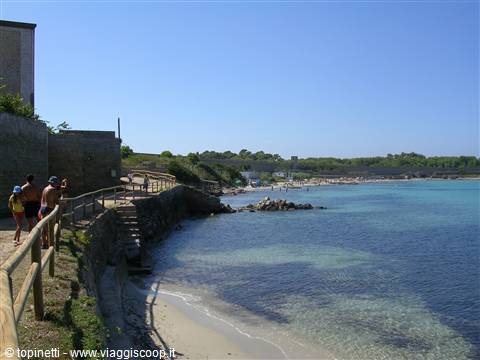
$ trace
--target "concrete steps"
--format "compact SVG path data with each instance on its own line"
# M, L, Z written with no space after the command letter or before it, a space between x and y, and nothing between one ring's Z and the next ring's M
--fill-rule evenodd
M125 205L117 208L117 222L118 240L122 247L125 254L129 273L132 274L141 274L150 273L152 268L151 263L142 247L142 240L138 222L136 209L134 205Z

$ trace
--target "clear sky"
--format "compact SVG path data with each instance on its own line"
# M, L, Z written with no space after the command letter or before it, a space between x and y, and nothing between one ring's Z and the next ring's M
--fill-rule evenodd
M2 0L2 19L36 23L36 108L42 118L56 124L66 120L75 129L116 130L116 117L122 117L122 139L137 152L158 152L168 149L176 154L207 150L262 150L283 155L355 157L414 151L428 155L479 155L479 1L369 1L321 2L239 1L235 2L87 1L32 1Z

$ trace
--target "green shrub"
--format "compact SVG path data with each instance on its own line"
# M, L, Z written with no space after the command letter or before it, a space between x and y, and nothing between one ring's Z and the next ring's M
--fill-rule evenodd
M173 155L170 151L166 150L162 152L159 156L161 157L172 158L173 156Z
M208 180L218 181L220 183L227 183L228 181L220 175L217 171L207 164L205 163L198 163L197 168L204 172L206 176L203 176Z
M177 161L176 160L172 160L168 165L168 172L176 177L179 182L190 184L194 183L198 183L201 181L200 180L199 176L194 173L189 169L184 166Z
M121 156L122 158L126 158L133 154L133 150L127 145L123 146L121 146Z
M7 94L0 94L0 112L4 112L19 116L29 118L35 120L40 120L39 115L35 114L33 107L28 103L23 103L23 99L20 95L16 95L5 93Z

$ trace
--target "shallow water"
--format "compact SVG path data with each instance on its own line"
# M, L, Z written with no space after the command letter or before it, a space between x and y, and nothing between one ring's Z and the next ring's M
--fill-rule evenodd
M256 192L222 199L234 207L256 202L265 196L327 206L327 210L316 209L307 211L227 214L183 223L183 230L175 232L156 249L157 262L155 278L160 280L165 289L187 292L197 296L201 305L235 320L240 324L279 341L281 335L342 359L452 359L475 358L480 357L479 214L480 181L412 181L392 183L328 186L282 192L276 191Z

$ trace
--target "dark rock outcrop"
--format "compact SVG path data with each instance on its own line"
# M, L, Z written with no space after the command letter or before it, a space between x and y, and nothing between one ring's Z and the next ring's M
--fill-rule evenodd
M222 204L219 198L205 193L192 187L183 185L179 185L174 188L163 192L156 196L148 198L133 201L137 211L139 227L143 236L144 240L149 241L154 239L159 240L166 238L175 225L184 218L202 216L208 216L212 214L227 213L235 212L230 206Z
M296 204L292 202L288 202L285 200L272 200L268 197L266 197L256 204L250 204L244 207L237 209L239 211L248 211L252 212L259 211L283 211L304 210L309 210L315 208L310 204ZM325 209L323 206L319 208Z

